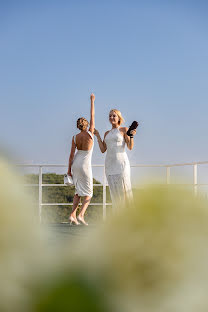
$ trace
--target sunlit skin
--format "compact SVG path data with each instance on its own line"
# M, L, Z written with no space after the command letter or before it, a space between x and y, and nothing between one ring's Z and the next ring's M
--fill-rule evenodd
M76 146L74 140L72 137L71 154L70 152L68 171L68 175L72 176L71 169L72 163L74 158L76 147L78 150L82 150L86 151L91 149L93 142L88 133L87 134L88 129L88 125L77 135L76 136ZM90 123L89 130L93 135L94 131L95 124L94 115L95 115L94 108L95 95L92 93L90 97L91 101L90 119ZM80 212L78 216L79 221L86 225L88 224L84 221L84 215L88 206L90 202L91 198L90 196L85 196L82 203L82 207ZM80 196L76 194L77 195L74 195L72 211L70 216L69 219L74 220L72 221L76 223L74 224L79 224L76 217L76 213L80 200Z
M132 150L134 145L134 139L129 137L126 133L128 130L128 128L126 127L121 127L119 128L119 117L116 112L115 113L112 109L109 114L109 122L111 123L112 127L112 129L118 128L121 134L124 138L126 144L129 150ZM100 135L98 130L94 129L94 134L97 138L100 149L103 154L107 149L107 147L104 140L101 139ZM104 135L104 139L109 132L111 130L107 130ZM136 134L136 130L132 130L131 133L134 136Z

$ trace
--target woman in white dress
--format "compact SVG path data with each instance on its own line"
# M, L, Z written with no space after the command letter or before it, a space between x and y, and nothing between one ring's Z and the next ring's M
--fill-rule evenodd
M104 153L107 149L107 154L105 160L105 171L110 191L113 207L114 210L117 210L121 204L126 200L130 201L133 197L132 192L130 174L130 166L127 154L126 155L125 147L127 144L128 149L132 150L134 145L134 141L133 137L136 133L136 130L130 131L131 137L126 134L128 129L129 128L119 126L124 122L124 120L119 110L114 109L109 112L109 120L113 128L105 133L103 142L99 133L95 128L94 133L97 138L99 146L102 153Z
M72 176L75 187L75 193L73 201L73 206L72 211L69 218L70 223L74 223L77 225L79 224L78 220L85 225L89 225L84 221L84 215L88 206L93 195L93 178L92 173L91 160L94 142L94 136L93 138L94 128L94 104L95 98L94 94L91 94L91 110L90 127L87 120L82 117L77 120L77 127L80 131L80 133L72 137L72 142L71 151L69 159L68 175ZM76 213L80 199L80 197L84 197L81 208L80 213L76 219ZM89 125L89 130L87 129ZM75 155L76 148L77 150Z

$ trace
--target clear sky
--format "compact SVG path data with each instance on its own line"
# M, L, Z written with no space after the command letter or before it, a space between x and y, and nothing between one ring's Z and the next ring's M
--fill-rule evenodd
M126 121L125 126L129 126L133 120L138 120L140 125L135 141L135 149L128 153L132 164L141 163L170 163L208 160L208 146L207 142L208 124L208 90L207 86L208 70L208 1L147 1L126 0L84 1L4 1L0 0L0 95L1 111L0 134L1 149L7 149L20 162L49 163L67 163L72 135L77 132L76 119L82 116L89 118L90 93L94 92L96 96L96 127L102 135L110 128L108 113L111 108L120 109ZM93 164L104 164L104 157L99 151L96 142L93 157Z

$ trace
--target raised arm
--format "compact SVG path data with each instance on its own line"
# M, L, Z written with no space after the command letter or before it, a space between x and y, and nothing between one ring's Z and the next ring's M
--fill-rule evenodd
M95 120L94 115L95 117L94 107L95 95L92 93L90 97L91 101L91 105L90 116L90 126L89 130L93 135L94 131L95 125Z
M95 129L94 131L94 135L96 136L98 141L99 147L102 153L104 153L107 149L107 148L106 144L104 140L102 142L102 140L98 131L98 130ZM109 131L107 131L104 136L104 139L105 137Z
M127 127L122 127L124 128L121 128L122 133L123 131L125 141L127 145L127 148L130 150L132 150L134 146L134 135L136 134L136 130L131 130L131 133L132 137L130 137L125 133L129 130L128 129Z
M72 141L71 150L69 158L68 170L67 174L68 172L68 175L72 176L71 169L72 163L73 161L76 148L75 141L74 143L74 138L73 136Z

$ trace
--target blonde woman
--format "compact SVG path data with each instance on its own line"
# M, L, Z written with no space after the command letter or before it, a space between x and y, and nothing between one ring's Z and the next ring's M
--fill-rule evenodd
M75 187L75 193L73 201L73 206L72 211L69 218L70 223L81 224L77 221L79 221L85 225L89 225L84 221L84 215L92 197L93 193L93 178L92 173L91 160L94 142L94 136L93 138L94 128L94 107L95 95L92 93L90 97L91 98L90 125L86 119L82 117L77 120L77 127L81 132L73 137L72 140L71 151L69 159L68 174L72 176ZM84 197L84 198L80 212L76 219L76 213L80 199L80 197ZM87 129L89 125L89 130ZM77 151L75 155L76 149Z
M125 145L132 151L134 144L134 140L133 136L136 134L136 130L130 130L130 136L127 135L128 128L124 127L121 127L121 125L124 121L124 120L120 111L116 109L112 109L109 114L109 120L112 126L112 129L104 133L104 140L101 139L99 132L95 129L94 133L97 138L100 149L103 154L107 150L107 154L105 160L105 171L110 191L112 201L113 205L113 208L117 210L122 202L127 199L128 200L132 200L132 192L130 176L130 166L129 162L128 157L125 150Z

